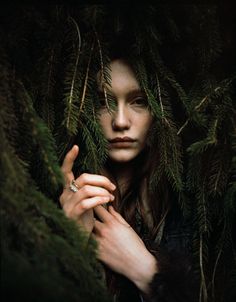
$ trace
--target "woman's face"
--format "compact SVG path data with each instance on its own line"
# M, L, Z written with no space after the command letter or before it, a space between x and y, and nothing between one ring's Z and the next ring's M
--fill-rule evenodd
M111 82L111 86L105 85L106 90L114 100L116 105L115 110L109 111L103 102L102 102L98 114L99 121L106 139L108 140L108 155L111 160L122 163L127 162L135 158L144 148L146 144L147 135L153 120L150 110L149 110L145 94L141 90L138 82L130 66L123 60L113 60L110 67ZM102 84L100 81L99 86L100 93L103 94L103 89Z

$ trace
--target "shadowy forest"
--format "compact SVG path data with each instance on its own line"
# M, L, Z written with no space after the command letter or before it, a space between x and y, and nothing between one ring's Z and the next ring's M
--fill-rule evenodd
M194 229L193 252L194 266L199 278L199 301L233 302L236 297L236 254L235 245L236 229L236 119L235 80L236 70L235 14L231 1L221 1L202 4L181 3L169 4L159 1L154 5L141 4L87 5L69 2L63 5L49 4L16 4L10 2L0 6L0 137L1 171L0 175L1 197L1 287L2 301L99 302L111 301L103 280L102 266L96 259L96 242L89 240L84 233L74 222L67 219L59 205L58 199L63 187L63 180L60 167L65 154L76 142L80 147L80 155L73 170L77 176L81 171L98 172L107 157L106 144L97 121L95 111L99 103L95 88L95 76L98 70L104 70L110 59L109 54L115 42L120 41L120 50L129 56L141 85L147 94L149 104L158 120L156 146L160 151L160 159L153 182L158 182L164 174L175 192L184 215L193 217Z

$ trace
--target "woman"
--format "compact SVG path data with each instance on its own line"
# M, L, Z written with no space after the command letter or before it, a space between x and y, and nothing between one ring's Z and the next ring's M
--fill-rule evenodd
M166 194L161 196L162 186L154 192L150 191L149 185L152 167L151 159L152 153L150 135L155 119L151 111L145 94L142 90L131 66L123 59L115 59L109 64L111 81L110 85L104 83L100 74L98 74L98 90L102 96L104 88L116 105L112 109L101 96L101 105L98 111L98 119L108 144L108 159L101 175L83 174L75 179L72 170L74 162L79 152L79 148L75 145L66 155L62 167L66 185L60 198L60 202L66 215L70 218L75 220L87 230L98 242L98 258L104 263L107 270L108 285L111 290L120 300L129 301L141 300L143 296L146 300L161 301L165 299L172 301L187 301L188 297L187 283L189 270L189 263L179 259L188 252L190 229L186 227L181 216L176 209L174 217L172 214L175 207L175 202L171 202ZM188 300L193 302L193 296ZM171 238L174 230L175 236ZM179 251L183 252L177 257Z

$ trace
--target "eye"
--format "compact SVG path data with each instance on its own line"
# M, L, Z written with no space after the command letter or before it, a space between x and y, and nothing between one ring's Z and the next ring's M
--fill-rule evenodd
M100 97L99 98L98 107L99 105L98 110L107 110L111 112L111 111L115 111L117 106L117 104L114 98L109 95L107 95L107 99L106 100L104 96Z
M106 106L106 102L105 98L100 97L99 100L99 104L100 108L105 108Z
M133 99L131 103L133 105L140 107L147 107L148 105L147 99L144 97L138 97L134 99Z

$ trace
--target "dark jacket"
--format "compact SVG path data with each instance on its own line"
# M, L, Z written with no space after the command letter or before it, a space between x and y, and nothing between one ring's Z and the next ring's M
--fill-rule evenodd
M160 241L153 242L145 244L156 258L158 262L158 269L159 271L154 277L150 284L151 294L147 296L144 294L139 292L137 288L128 280L124 278L121 278L120 283L120 292L115 301L121 302L125 301L136 302L134 301L161 302L193 302L198 301L198 283L193 272L192 261L192 231L191 220L184 219L183 216L177 206L172 208L172 209L166 217L162 235Z
M150 297L145 297L145 301L166 302L193 302L198 301L198 282L193 270L192 241L193 234L192 227L192 220L184 219L180 210L176 205L170 212L166 219L162 238L159 246L154 246L154 255L158 262L158 268L159 272L155 275L150 285L151 291Z

